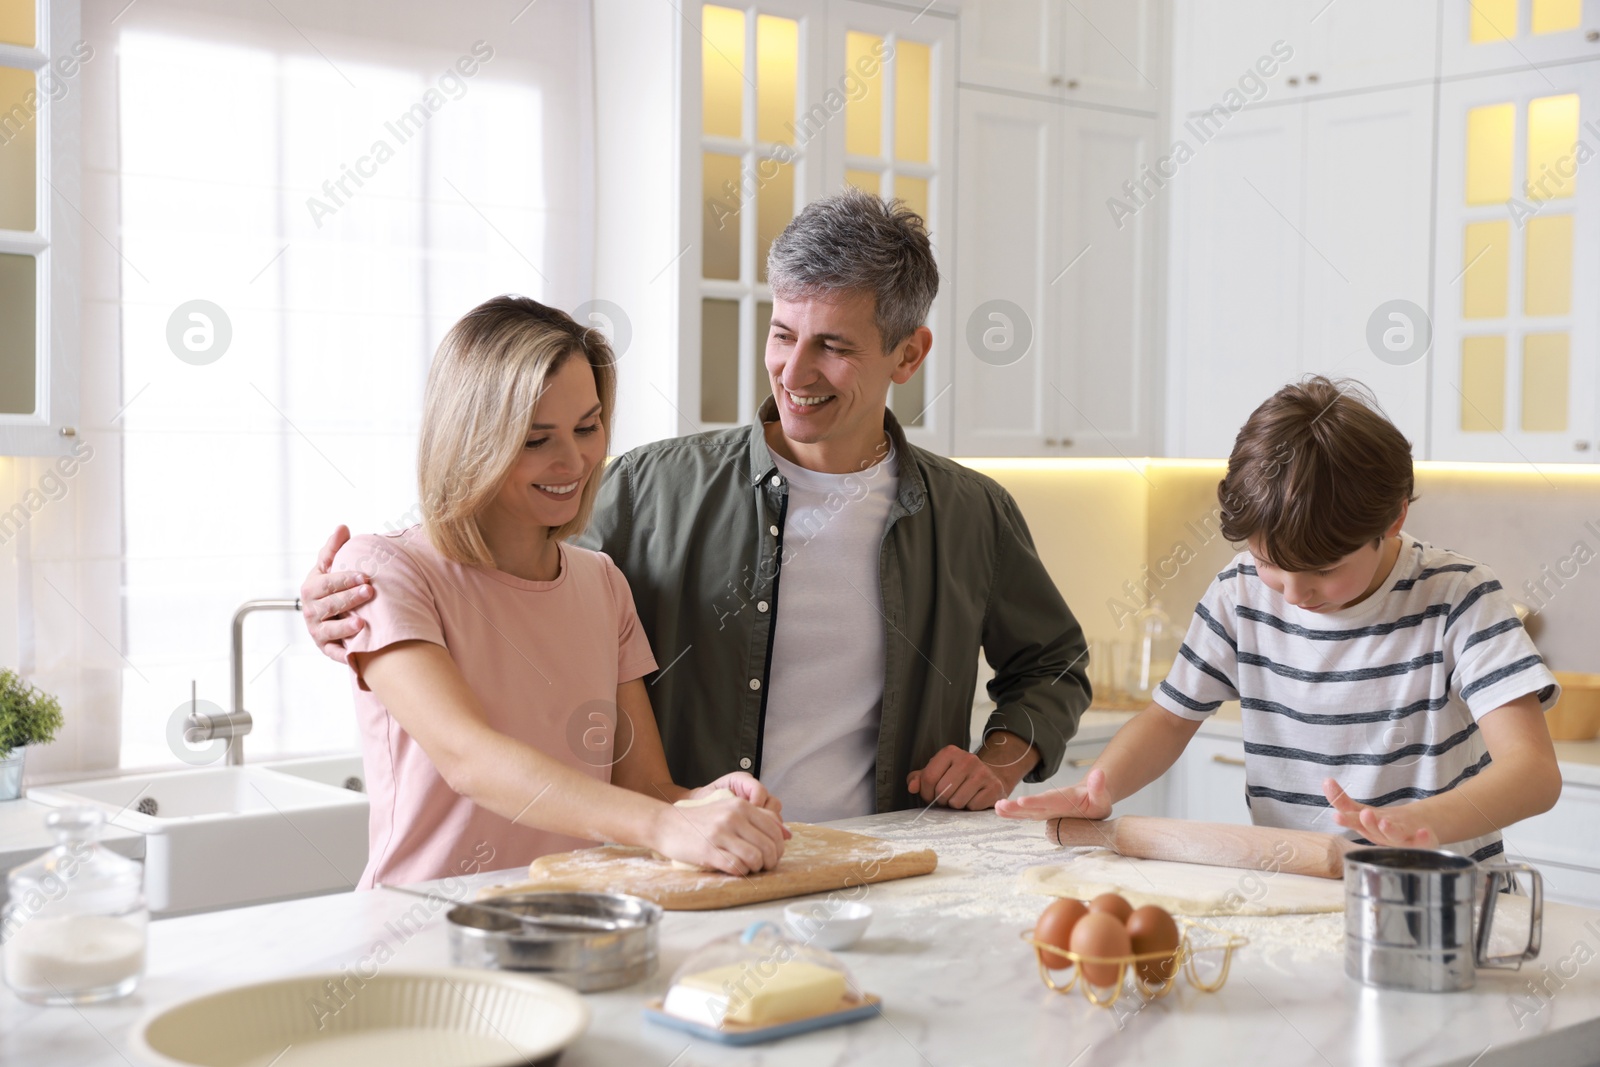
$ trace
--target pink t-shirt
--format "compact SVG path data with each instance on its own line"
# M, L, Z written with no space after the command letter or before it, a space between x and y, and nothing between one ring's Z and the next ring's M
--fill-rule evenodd
M458 564L438 554L419 525L397 534L355 536L338 554L333 569L362 571L373 579L374 599L354 611L366 625L344 644L351 653L370 653L404 640L425 640L447 648L496 731L527 743L599 781L609 781L618 685L653 672L657 666L638 619L626 579L606 555L562 543L559 576L553 581L528 581L495 569ZM521 825L480 807L451 789L419 744L401 728L353 667L353 689L369 795L369 861L359 885L402 884L526 864L540 856L594 843ZM542 787L530 781L530 803Z

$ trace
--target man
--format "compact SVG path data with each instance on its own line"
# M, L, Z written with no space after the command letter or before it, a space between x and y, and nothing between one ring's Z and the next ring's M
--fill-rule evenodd
M772 246L767 273L775 300L765 360L772 392L755 426L659 441L628 452L608 468L584 546L607 552L626 576L661 669L649 684L671 772L678 781L703 781L737 769L758 775L792 819L815 822L933 803L964 809L990 808L1023 781L1052 775L1090 697L1084 636L1039 559L1015 501L991 479L909 444L887 406L889 388L915 375L933 344L925 322L939 277L922 219L901 204L852 190L807 205ZM326 654L342 660L339 642L361 625L338 614L372 595L357 573L325 573L344 530L333 536L302 588L308 627ZM988 690L997 703L977 752L967 750L979 648L996 672Z

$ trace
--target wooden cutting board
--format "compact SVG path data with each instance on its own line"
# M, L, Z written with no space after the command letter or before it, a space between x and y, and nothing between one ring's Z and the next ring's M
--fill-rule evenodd
M528 883L490 886L480 891L479 899L516 893L547 891L621 892L651 900L667 910L717 910L932 873L938 860L934 850L898 851L888 841L846 831L801 823L788 823L792 835L777 868L747 876L673 869L669 861L656 859L648 848L609 845L540 857L530 865Z

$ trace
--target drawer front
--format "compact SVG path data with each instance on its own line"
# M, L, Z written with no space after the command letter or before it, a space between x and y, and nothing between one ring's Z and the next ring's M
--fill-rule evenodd
M1252 820L1245 796L1246 778L1243 742L1235 739L1197 736L1191 740L1179 762L1182 783L1180 804L1174 806L1173 816L1204 822L1250 825Z
M1582 871L1591 871L1600 879L1600 787L1567 782L1558 803L1550 811L1515 824L1502 832L1510 858L1526 860L1537 865L1541 859ZM1553 897L1562 873L1552 872L1551 892Z

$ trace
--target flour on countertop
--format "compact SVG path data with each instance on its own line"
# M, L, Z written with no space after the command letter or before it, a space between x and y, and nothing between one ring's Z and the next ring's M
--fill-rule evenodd
M1047 840L1042 823L1005 821L991 814L930 811L916 820L900 826L874 827L872 832L904 849L931 848L938 852L939 866L933 875L874 886L875 893L893 896L896 904L941 917L991 917L1015 924L1019 931L1032 927L1048 898L1024 890L1020 872L1032 867L1062 862L1070 852ZM1341 956L1344 942L1343 915L1337 913L1207 917L1203 921L1210 926L1249 938L1247 951L1273 966Z

